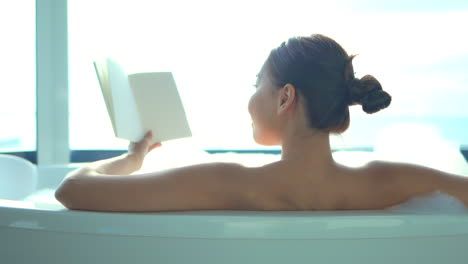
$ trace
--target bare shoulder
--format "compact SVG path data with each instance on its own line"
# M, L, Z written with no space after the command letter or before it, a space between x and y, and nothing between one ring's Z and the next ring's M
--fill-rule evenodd
M419 179L426 178L424 179L448 178L456 180L463 180L467 178L467 176L458 175L425 166L410 163L396 162L376 160L368 163L366 168L379 176L380 175L399 177L408 177L412 179Z
M170 205L166 204L165 208L190 210L188 209L249 210L281 210L289 207L281 199L279 177L274 177L285 171L284 166L274 163L259 167L247 167L239 163L225 162L215 162L192 165L185 167L171 169L163 172L149 173L147 182L153 193L163 192L168 189L174 190L169 196L165 197L164 201L173 201Z
M369 179L375 186L379 186L386 188L385 186L391 186L393 195L401 202L415 196L426 194L438 190L447 193L458 198L468 204L468 177L454 174L428 167L416 164L398 162L382 161L372 161L367 166Z

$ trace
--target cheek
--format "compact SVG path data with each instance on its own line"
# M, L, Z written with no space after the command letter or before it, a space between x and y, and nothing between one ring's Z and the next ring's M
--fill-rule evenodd
M277 137L275 133L274 123L269 113L271 110L267 102L262 101L262 98L259 93L255 93L249 100L248 109L252 119L253 125L253 135L256 142L262 145L277 145Z
M254 119L255 113L255 108L257 93L253 94L255 95L252 95L249 101L248 106L248 110L252 118L253 119Z

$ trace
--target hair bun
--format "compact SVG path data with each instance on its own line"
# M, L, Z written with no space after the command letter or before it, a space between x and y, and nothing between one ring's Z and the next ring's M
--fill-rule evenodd
M362 105L362 108L366 113L371 114L376 112L389 106L391 102L391 96L387 92L383 91L382 86L376 78L371 75L366 75L360 79L356 78L351 82L350 89L350 99L348 105L353 105L358 104Z

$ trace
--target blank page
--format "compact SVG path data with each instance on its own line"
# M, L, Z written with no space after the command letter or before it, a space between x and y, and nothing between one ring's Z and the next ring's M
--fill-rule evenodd
M143 137L144 133L139 116L134 96L129 84L128 77L123 68L111 59L107 59L107 67L111 90L111 96L114 109L114 116L116 128L116 136L125 139L132 141L140 141Z
M112 100L108 73L106 60L104 59L102 60L98 60L93 62L95 70L97 75L101 90L105 103L112 125L114 133L116 134L116 132L114 108Z
M129 75L129 82L132 88L137 104L144 131L153 130L155 138L153 142L160 142L168 140L189 137L192 135L186 116L184 108L175 83L173 76L171 72L153 72L151 73L138 73Z

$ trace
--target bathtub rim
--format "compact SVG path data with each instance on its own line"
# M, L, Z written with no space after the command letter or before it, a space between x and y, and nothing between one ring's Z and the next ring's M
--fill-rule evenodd
M451 214L405 213L380 210L376 211L361 210L345 211L246 211L218 210L139 213L77 211L65 209L44 209L44 204L28 202L0 200L0 228L17 228L55 232L107 235L184 238L223 239L370 239L384 238L388 239L403 238L468 235L468 214ZM22 208L16 206L23 204Z

